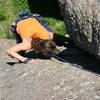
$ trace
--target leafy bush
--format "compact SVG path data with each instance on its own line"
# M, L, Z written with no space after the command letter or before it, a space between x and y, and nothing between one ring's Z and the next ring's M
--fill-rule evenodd
M65 35L66 34L66 30L65 26L64 21L59 20L54 18L48 17L44 17L45 22L49 25L49 26L55 33Z
M7 38L12 38L12 35L10 31L9 30L10 24L17 18L18 14L19 11L22 10L26 10L30 12L34 12L33 11L32 9L36 9L34 10L36 14L37 13L41 14L44 19L53 31L59 34L66 34L66 31L65 26L63 20L60 20L59 17L57 14L57 13L56 11L53 15L53 12L51 16L52 9L54 9L54 11L57 7L55 9L55 5L54 4L54 8L51 9L51 12L47 12L47 11L46 7L48 6L44 6L47 4L43 3L47 1L45 0L46 1L41 1L39 4L41 4L41 8L40 5L37 6L39 6L38 10L35 5L37 5L37 3L36 1L38 0L35 0L33 4L33 1L34 0L30 1L32 0L28 1L30 0L5 0L1 2L0 3L0 37ZM36 4L34 4L35 2L36 2ZM56 17L58 16L58 18ZM53 0L52 1L53 3ZM41 3L42 2L42 5Z
M4 2L0 2L0 10L1 8L0 13L0 21L2 21L6 19L5 16L5 2L3 1Z
M11 33L9 29L10 28L10 24L14 21L15 21L16 17L17 19L18 11L22 9L27 9L28 11L28 5L27 0L5 0L1 2L0 3L0 10L1 8L0 13L0 37L7 38L13 38Z
M23 9L26 10L24 9L29 10L28 1L29 0L11 0L13 1L14 11L15 14L18 14L18 10L19 11Z

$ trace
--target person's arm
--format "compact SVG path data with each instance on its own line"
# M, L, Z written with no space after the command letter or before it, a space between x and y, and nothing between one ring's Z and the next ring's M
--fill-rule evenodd
M7 53L13 57L17 58L18 60L23 61L24 57L18 54L18 52L23 51L25 51L31 49L31 42L30 42L27 40L23 40L23 41L24 42L17 44L11 48L7 50ZM32 59L33 60L31 60L27 63L32 63L36 61Z

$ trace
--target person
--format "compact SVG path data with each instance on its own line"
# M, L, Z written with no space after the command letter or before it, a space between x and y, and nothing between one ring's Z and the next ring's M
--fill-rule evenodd
M24 14L19 14L19 19L16 20L16 23L12 23L14 24L11 27L11 31L12 29L15 35L17 44L12 47L8 49L7 50L8 55L9 55L16 58L17 59L21 62L24 63L32 64L32 63L36 62L36 60L29 58L25 57L18 52L23 52L28 50L33 49L37 52L35 53L41 53L47 55L52 56L53 53L56 47L56 45L57 41L59 45L60 41L64 40L65 39L60 37L56 34L53 34L55 33L51 30L50 29L47 25L48 24L42 23L44 24L43 26L35 16L31 17L27 16L28 14L29 13L21 11L23 12L20 12ZM21 16L25 15L24 16L24 17ZM16 27L13 27L14 26Z

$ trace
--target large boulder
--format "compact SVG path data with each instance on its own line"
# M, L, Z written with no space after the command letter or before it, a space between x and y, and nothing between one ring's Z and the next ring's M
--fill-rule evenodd
M100 58L100 0L58 0L61 10L61 13L64 18L66 26L67 29L70 34L70 38L74 39L73 40L76 44L78 46L84 50L90 52L88 53L95 55L99 60Z

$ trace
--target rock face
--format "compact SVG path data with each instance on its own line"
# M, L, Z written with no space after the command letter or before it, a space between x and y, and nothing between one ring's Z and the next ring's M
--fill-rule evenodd
M49 59L41 59L37 58L37 62L32 64L22 64L17 62L16 59L9 57L6 53L6 49L12 46L15 42L14 40L10 40L0 39L0 100L100 100L100 76L87 71L85 71L79 68L75 67L75 65L68 63L59 62L61 61L55 62ZM70 50L67 49L65 53L63 51L62 53L63 55L61 56L65 57L69 57L65 60L72 59L73 57L73 62L77 64L83 64L84 67L89 66L87 67L91 66L99 68L100 67L100 63L92 59L92 57L87 57L83 52L73 48L74 49L70 48ZM97 69L97 72L98 70L100 75L100 69ZM89 63L85 65L85 62L86 61ZM82 60L85 59L88 58L88 59L87 60ZM94 61L94 64L91 63ZM78 58L77 60L75 59ZM76 54L76 58L75 56Z
M70 34L70 37L73 39L77 46L78 46L86 51L87 51L92 54L96 56L99 60L100 58L100 0L58 0L61 10L61 13L64 18L67 29Z

